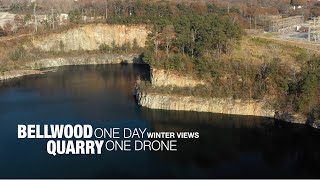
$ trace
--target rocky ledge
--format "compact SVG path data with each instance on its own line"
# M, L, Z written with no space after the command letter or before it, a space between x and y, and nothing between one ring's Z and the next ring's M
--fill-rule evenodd
M292 123L302 124L306 124L320 129L320 120L312 119L305 115L279 111L273 108L272 103L268 99L260 100L242 100L230 98L210 98L191 96L186 96L167 93L159 93L149 92L140 87L138 82L135 88L135 95L139 105L145 107L152 109L175 110L182 111L206 112L239 115L243 115L267 117ZM180 77L180 76L160 70L151 70L151 85L154 87L168 87L169 90L174 84L178 87L195 87L196 85L200 85L204 83L203 81L198 81L189 77ZM188 78L191 80L188 82Z
M43 74L44 72L45 71L33 70L13 70L11 71L3 72L0 76L0 81L16 78L28 75L39 74Z
M320 129L320 120L311 119L304 115L300 114L294 114L286 112L280 112L275 110L271 108L267 101L263 100L259 101L253 100L235 100L231 98L205 98L190 96L185 96L169 94L149 93L145 92L137 87L135 90L135 95L139 105L145 107L152 109L173 110L182 111L205 112L227 114L240 115L257 116L273 118L279 120L285 121L291 123L302 124L306 124L312 127Z
M103 54L99 55L90 55L73 57L57 58L51 58L43 59L31 62L31 63L26 64L27 67L33 69L38 69L55 67L73 65L84 65L105 64L141 64L142 62L141 58L135 54L120 55L116 54Z
M274 117L276 112L271 109L269 109L267 103L260 101L246 101L229 99L215 98L205 98L190 96L173 95L169 94L164 94L148 93L144 92L138 88L135 89L135 95L138 101L139 105L149 108L154 109L174 110L185 111L206 112L227 114L240 115L265 116L263 117Z

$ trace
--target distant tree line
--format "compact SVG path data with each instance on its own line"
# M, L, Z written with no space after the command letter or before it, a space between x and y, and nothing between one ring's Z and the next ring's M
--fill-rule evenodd
M208 4L197 6L190 4L180 3L172 5L167 0L160 3L144 3L139 0L124 12L122 5L115 6L115 10L112 15L108 17L107 22L113 24L139 24L144 23L152 26L152 32L148 38L147 46L145 50L145 60L150 64L154 66L161 66L166 68L170 68L174 70L183 70L197 68L199 59L206 61L211 61L221 55L231 53L232 49L236 46L242 34L241 27L230 17L226 11L212 4ZM199 71L204 68L198 67Z

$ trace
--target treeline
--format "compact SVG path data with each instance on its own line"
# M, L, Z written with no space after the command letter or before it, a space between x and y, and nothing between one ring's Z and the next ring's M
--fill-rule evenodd
M46 14L51 13L52 9L57 13L68 13L72 15L86 16L98 20L106 16L106 11L108 17L131 16L140 16L155 11L154 7L164 9L165 5L173 11L170 12L174 13L176 5L183 3L198 11L206 12L210 9L209 4L219 7L220 11L224 11L237 20L238 23L245 28L256 28L255 23L255 18L260 16L271 15L281 15L285 17L290 16L303 14L307 18L318 16L320 13L319 9L320 5L317 0L231 0L227 1L223 0L202 0L198 1L188 0L174 0L170 1L150 0L76 0L78 1L70 0L39 0L35 1L25 0L21 0L17 1L13 0L0 0L0 6L10 6L13 13L24 14L33 13L33 9L35 2L37 5L37 12L41 14Z
M228 16L227 12L211 4L206 4L205 9L198 9L191 5L183 4L176 4L173 9L169 2L158 4L143 4L137 7L142 9L136 10L135 8L131 11L132 15L121 15L108 17L108 23L125 24L145 23L151 25L153 31L149 36L145 52L145 59L150 65L167 69L182 71L188 71L191 73L197 70L197 74L206 74L207 68L209 62L221 55L231 53L232 49L237 45L242 33L241 29L235 21Z
M168 1L162 1L158 3L147 3L141 0L137 0L130 4L126 4L115 1L116 4L108 4L115 8L108 14L107 24L140 24L142 23L150 25L152 31L149 35L144 53L145 59L151 66L197 74L201 76L209 71L210 63L219 56L225 54L230 54L237 44L242 34L241 29L235 20L229 16L230 11L218 7L211 3L202 3L196 4L188 3L172 3ZM75 23L80 19L77 17Z
M220 15L215 13L210 13L203 15L192 12L184 7L181 10L181 14L177 16L170 16L166 19L162 19L154 22L153 31L150 35L147 48L145 52L145 58L147 62L154 66L161 66L162 68L181 71L189 71L193 69L197 69L199 74L203 74L206 68L212 60L216 59L221 55L230 53L237 44L242 34L241 30L236 23L233 22L229 17Z

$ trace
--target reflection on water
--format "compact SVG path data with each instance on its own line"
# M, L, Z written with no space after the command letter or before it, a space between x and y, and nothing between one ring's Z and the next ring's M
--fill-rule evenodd
M151 121L152 127L155 131L198 131L201 135L199 140L189 140L179 141L179 153L174 154L170 153L158 153L161 158L183 166L202 167L210 172L207 177L231 178L248 177L319 177L320 158L319 143L317 143L320 135L320 131L304 126L284 123L267 118L228 115L205 113L198 113L171 111L152 110L142 108L142 116Z
M105 91L119 91L123 92L126 96L131 98L133 90L132 87L134 86L137 76L139 76L143 79L149 79L149 73L147 70L148 68L144 66L120 65L112 65L112 67L109 65L95 65L91 66L68 66L52 69L44 76L38 75L34 75L32 78L28 77L21 78L18 80L14 79L3 83L1 89L6 89L6 87L17 86L28 88L36 89L45 95L52 95L59 94L59 92L65 92L73 96L79 96L91 94L92 95L103 93Z
M127 65L100 65L98 66L74 66L58 68L53 72L19 79L3 83L0 87L0 178L204 178L269 177L320 177L320 158L319 131L305 126L289 124L272 120L273 119L245 116L234 116L218 114L153 110L138 107L133 96L133 87L137 76L148 79L147 68L143 66ZM200 131L200 139L194 140L178 140L178 152L106 152L100 156L49 156L46 152L46 140L18 140L16 133L16 124L83 124L87 123L97 127L119 127L148 128L154 131Z

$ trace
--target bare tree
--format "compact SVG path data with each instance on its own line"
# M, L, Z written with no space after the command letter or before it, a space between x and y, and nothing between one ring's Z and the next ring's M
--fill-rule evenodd
M174 27L173 25L169 25L165 27L162 32L162 36L165 41L165 45L167 57L169 58L169 51L171 47L172 43L172 41L175 35Z

